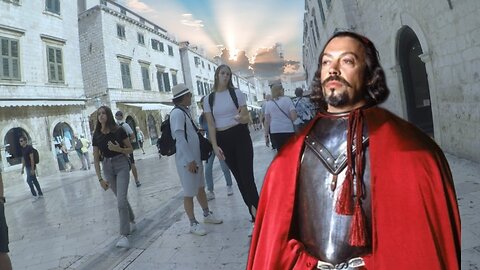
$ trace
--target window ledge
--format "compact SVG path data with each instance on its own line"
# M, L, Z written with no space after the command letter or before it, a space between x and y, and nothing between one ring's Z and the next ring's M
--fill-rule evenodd
M24 81L5 80L0 79L0 85L18 86L22 86L26 85L26 82Z
M44 9L43 14L58 18L58 19L63 20L63 19L61 15L50 11L45 10Z
M47 86L52 86L65 88L69 87L67 86L69 85L64 82L48 82L44 84Z

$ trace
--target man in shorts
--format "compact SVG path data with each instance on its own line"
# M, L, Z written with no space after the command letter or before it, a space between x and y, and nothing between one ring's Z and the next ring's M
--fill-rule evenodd
M123 112L121 111L117 111L115 115L117 122L126 132L129 137L131 142L134 140L134 133L132 129L123 119ZM136 167L133 153L132 153L128 155L130 160L131 166L131 170L137 187L140 187L141 185L140 181L138 179L138 174L137 169Z

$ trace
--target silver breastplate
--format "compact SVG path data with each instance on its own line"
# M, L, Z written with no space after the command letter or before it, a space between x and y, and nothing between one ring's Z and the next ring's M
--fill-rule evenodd
M304 244L308 252L323 261L335 264L344 262L354 257L362 256L371 252L371 243L364 247L354 247L349 245L349 233L352 216L340 215L335 212L335 205L339 191L344 180L347 162L347 118L332 119L328 118L320 118L306 139L305 149L302 158L296 197L294 231L299 240ZM364 141L365 165L363 182L365 195L362 206L367 218L367 235L371 237L371 219L370 166L366 126L363 130ZM332 183L333 175L337 175L336 189L332 190Z

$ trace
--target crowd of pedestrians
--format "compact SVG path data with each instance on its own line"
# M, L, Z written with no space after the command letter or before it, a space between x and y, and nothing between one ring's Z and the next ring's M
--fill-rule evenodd
M313 102L298 88L293 99L285 97L282 84L273 84L259 115L248 111L245 94L233 86L231 68L221 64L215 71L212 92L201 99L202 112L196 124L191 115L192 91L183 82L172 87L174 108L169 113L169 126L175 146L175 162L182 189L184 209L190 225L189 232L200 237L209 233L194 214L194 197L202 209L204 223L223 224L223 219L209 208L209 201L215 198L212 170L214 159L218 158L226 183L228 196L233 195L231 171L251 219L253 230L247 269L370 269L396 265L398 269L422 268L427 269L458 269L460 260L460 222L455 192L448 164L441 150L431 139L409 123L378 107L388 96L389 92L375 47L369 39L352 32L337 32L326 44L319 59L320 63L312 88ZM131 170L138 188L140 184L133 154L132 142L137 142L143 153L144 133L137 127L135 131L123 120L123 111L117 111L114 116L109 106L102 106L96 110L96 122L91 144L86 138L74 137L74 147L81 161L83 170L90 169L88 147L93 146L94 167L101 189L114 192L119 216L119 236L116 247L130 248L129 237L136 229L135 217L127 197ZM249 126L253 122L254 131L264 127L266 145L279 151L267 172L260 197L254 178L253 147ZM21 136L19 142L22 148L22 175L26 169L28 185L35 200L43 194L35 172L39 154L28 142L26 136ZM3 185L0 173L0 269L11 269L8 245L8 229L5 219ZM72 170L65 147L59 143L56 157L65 170ZM207 136L212 146L212 155L207 158L201 157L200 136ZM393 160L387 164L382 160L385 155ZM403 252L395 252L399 244L404 247ZM404 205L409 205L409 211L403 211Z

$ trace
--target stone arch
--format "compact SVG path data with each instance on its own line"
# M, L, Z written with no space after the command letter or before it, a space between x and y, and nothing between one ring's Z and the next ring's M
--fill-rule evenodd
M434 127L439 125L436 115L438 115L438 106L436 89L435 84L435 77L433 72L433 68L430 48L426 34L414 17L406 13L402 13L400 16L400 24L395 41L396 69L400 87L400 93L402 98L404 115L411 121L420 126L419 127L434 137L436 129ZM423 62L426 84L428 85L429 101L426 99L424 104L430 104L428 110L427 110L431 116L427 123L415 123L415 121L422 122L422 121L412 114L412 107L411 102L412 96L407 96L412 93L407 89L412 87L405 84L405 65L402 70L402 64L401 47L402 39L408 33L404 31L410 31L410 37L413 32L421 49L421 54L417 56L417 61L418 59ZM441 136L435 136L438 142L441 143L438 140Z
M66 148L72 150L73 148L73 138L75 134L71 126L66 122L60 121L56 121L56 122L51 130L54 145L56 144L65 143Z
M156 144L156 142L159 136L158 133L157 122L154 116L150 113L148 113L147 118L147 127L149 135L152 145Z
M136 130L137 122L132 115L129 115L125 117L125 123L129 125L133 131L134 135L133 133L135 139L133 143L132 141L132 145L133 149L139 149L138 140Z
M31 144L32 140L30 135L27 130L21 127L13 127L8 130L3 138L3 144L5 147L5 156L7 163L11 166L17 165L22 163L22 149L19 142L19 138L24 135L27 139L29 144Z

